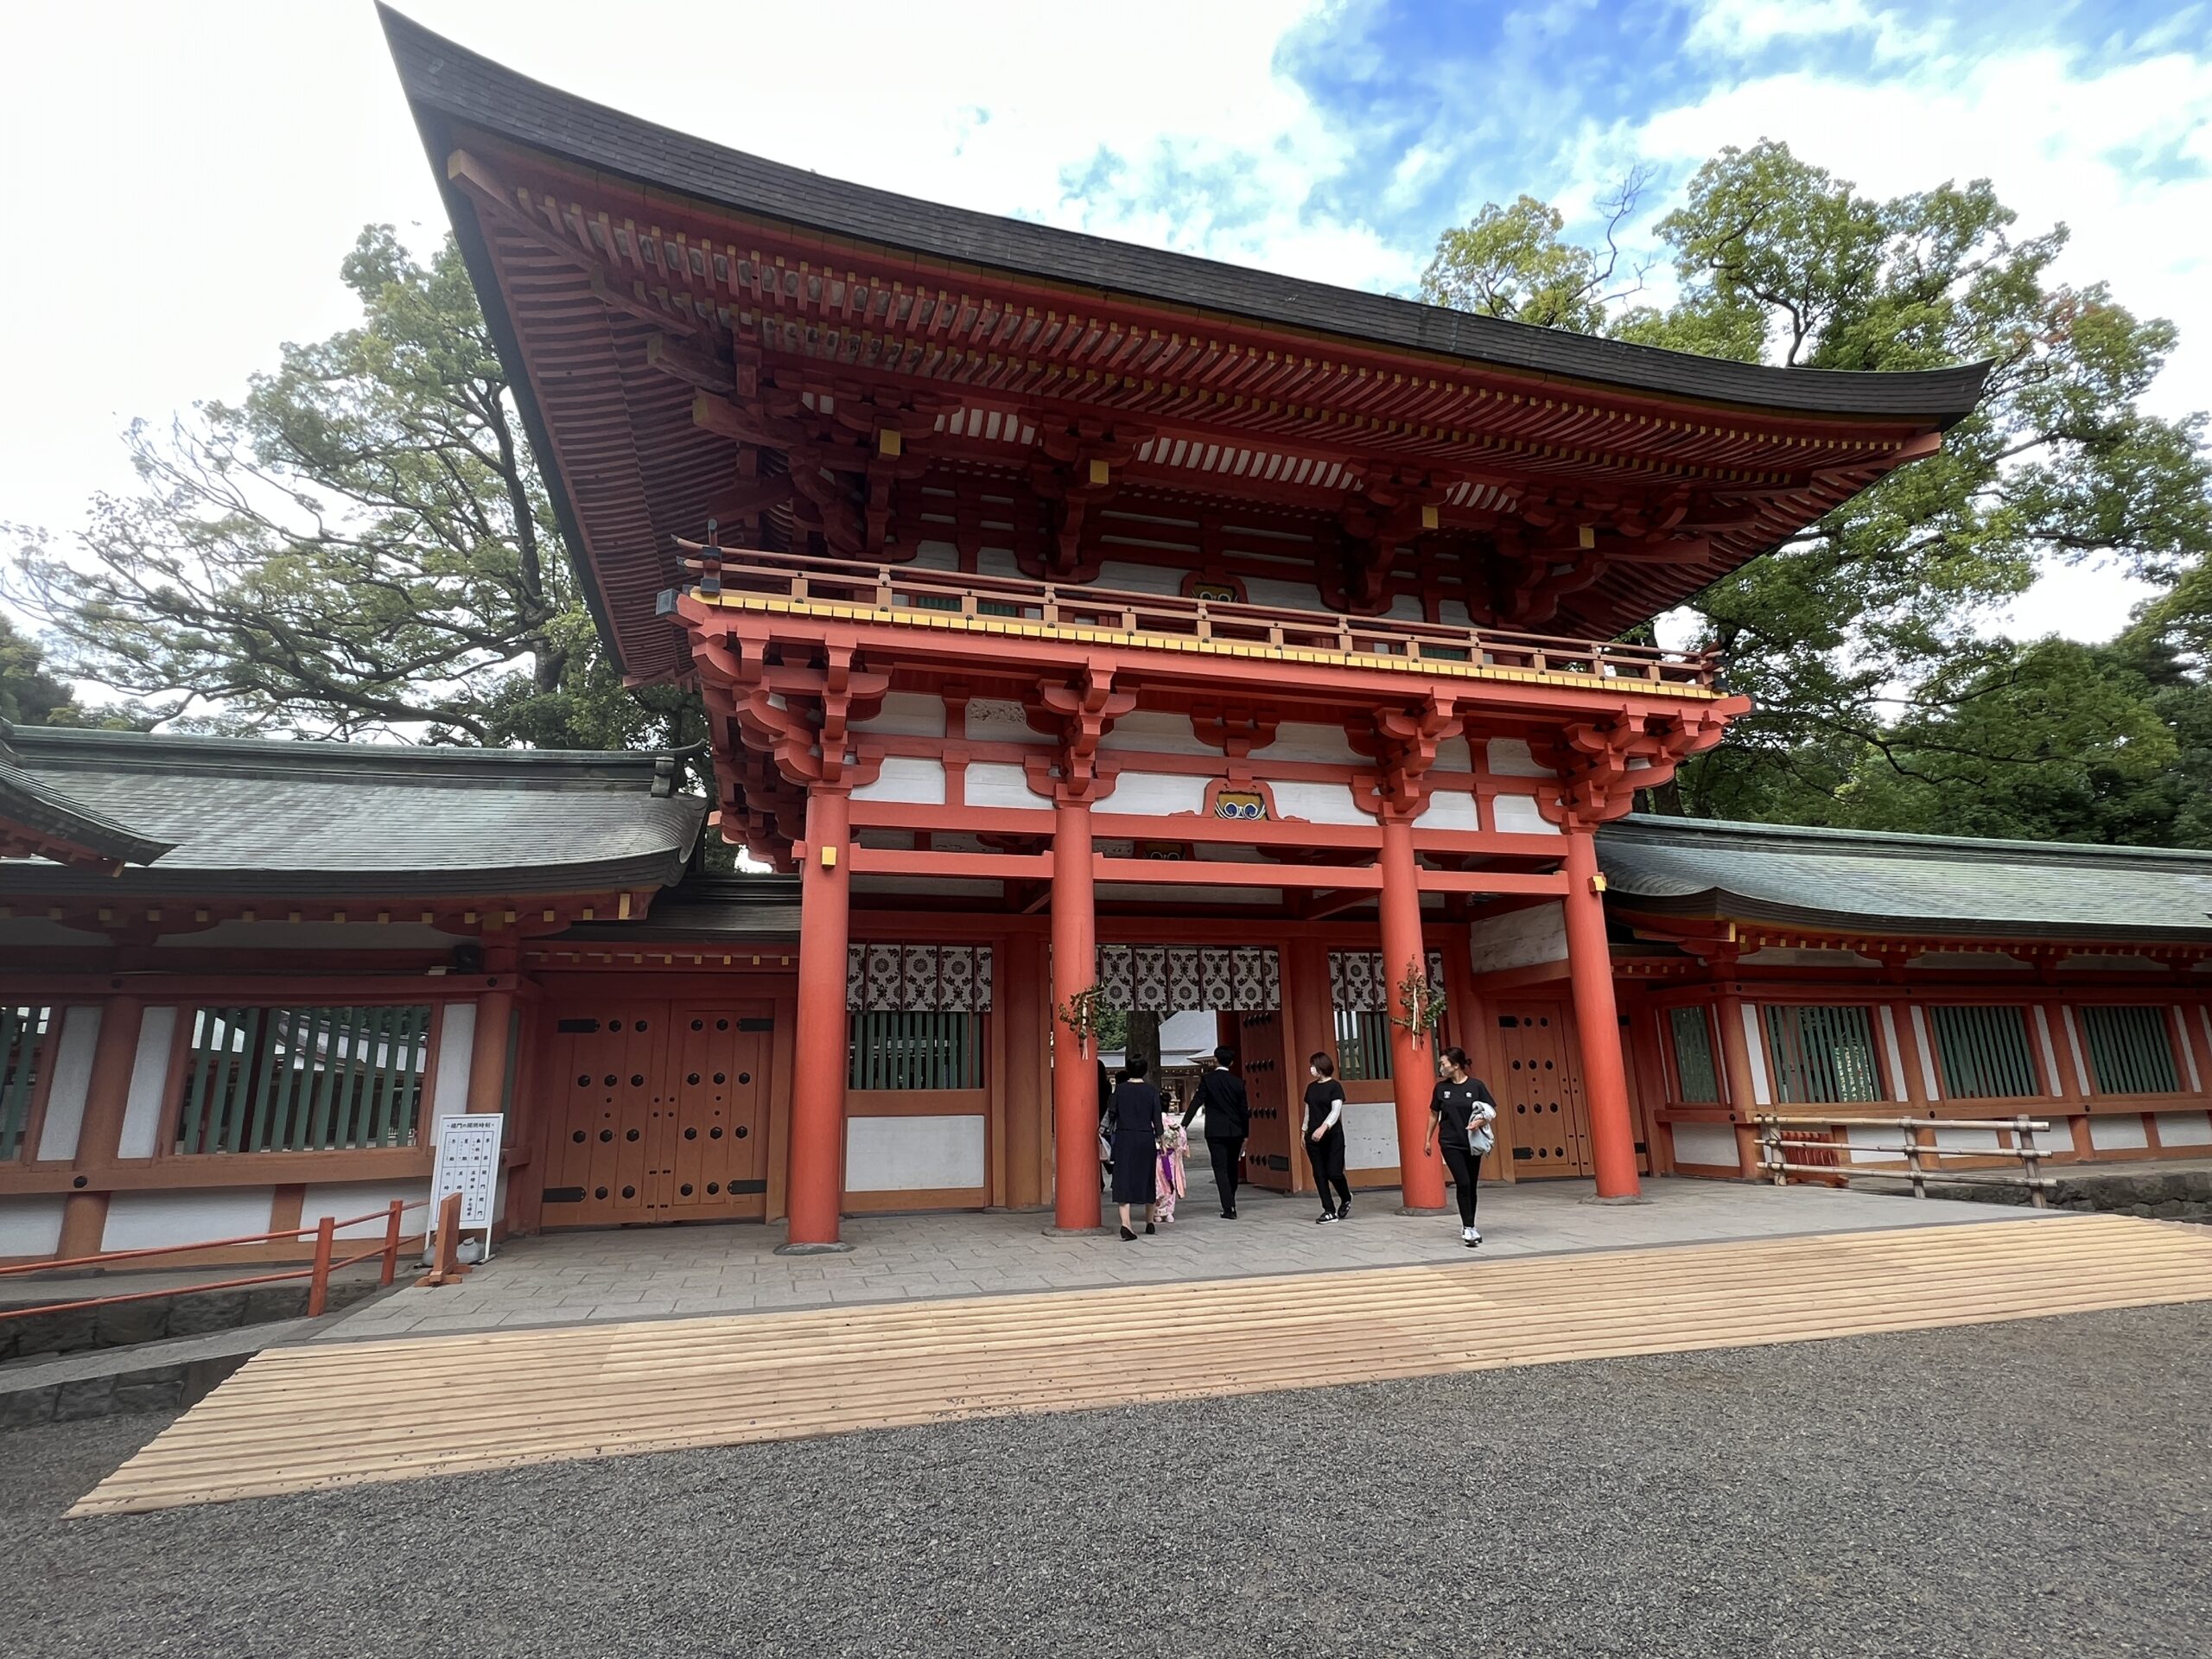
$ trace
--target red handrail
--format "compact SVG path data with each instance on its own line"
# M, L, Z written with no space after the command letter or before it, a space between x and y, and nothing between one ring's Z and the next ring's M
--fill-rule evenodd
M391 1286L396 1275L402 1215L407 1211L429 1205L428 1198L411 1201L393 1200L384 1209L343 1220L324 1216L314 1225L218 1240L98 1254L81 1257L0 1267L0 1274L14 1274L302 1236L313 1233L316 1241L313 1260L308 1267L144 1291L0 1310L0 1321L157 1298L227 1289L305 1277L310 1280L308 1317L319 1317L327 1308L328 1278L333 1270L382 1255L379 1286ZM336 1229L372 1220L382 1215L386 1220L385 1236L374 1249L334 1261L332 1253Z

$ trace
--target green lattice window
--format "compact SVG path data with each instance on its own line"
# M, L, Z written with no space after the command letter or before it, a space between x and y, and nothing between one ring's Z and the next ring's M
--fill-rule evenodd
M862 1090L976 1090L982 1087L981 1016L968 1013L926 1012L863 1012L850 1016L848 1087Z
M1856 1006L1768 1005L1764 1011L1778 1101L1789 1104L1861 1103L1885 1099L1882 1073L1872 1039L1868 1008Z
M1678 1098L1684 1103L1719 1103L1720 1093L1707 1010L1701 1006L1677 1007L1669 1011L1669 1021L1679 1091Z
M2028 1033L2026 1008L2018 1005L1937 1005L1929 1010L1944 1096L1948 1098L2016 1098L2034 1096L2040 1092Z
M54 1010L48 1006L0 1004L0 1161L10 1161L22 1155L48 1033L55 1025Z
M1334 1013L1339 1079L1348 1081L1386 1081L1392 1076L1389 1044L1389 1020L1387 1012L1338 1008Z
M431 1007L426 1004L296 1007L255 1006L200 1008L195 1011L175 1121L175 1150L182 1154L349 1149L415 1146L429 1057Z
M2142 1094L2177 1092L2179 1086L2165 1009L2151 1006L2126 1007L2086 1006L2076 1010L2086 1040L2094 1085L2099 1094Z

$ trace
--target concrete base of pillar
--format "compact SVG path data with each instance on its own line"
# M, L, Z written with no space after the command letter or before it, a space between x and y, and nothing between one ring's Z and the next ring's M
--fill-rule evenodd
M1439 1217L1455 1212L1450 1206L1436 1206L1433 1207L1402 1205L1396 1208L1393 1213L1407 1217Z
M797 1256L850 1253L855 1247L849 1242L839 1241L835 1243L787 1243L775 1247L772 1253L780 1255Z
M1041 1230L1045 1236L1055 1238L1069 1238L1109 1236L1117 1236L1119 1228L1117 1221L1088 1228L1063 1228L1053 1226Z
M1638 1205L1649 1204L1653 1200L1641 1194L1618 1196L1592 1196L1582 1198L1579 1202L1585 1205L1612 1206Z
M982 1212L993 1215L1052 1213L1052 1205L1042 1204L1014 1205L986 1205Z

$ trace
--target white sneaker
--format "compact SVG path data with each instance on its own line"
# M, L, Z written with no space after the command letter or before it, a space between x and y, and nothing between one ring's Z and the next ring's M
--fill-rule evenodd
M1463 1242L1471 1248L1477 1246L1481 1243L1481 1235L1477 1228L1470 1226L1463 1229Z

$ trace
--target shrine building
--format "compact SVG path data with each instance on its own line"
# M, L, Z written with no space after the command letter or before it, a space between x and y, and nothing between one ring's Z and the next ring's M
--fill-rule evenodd
M1847 833L1630 816L1746 708L1717 658L1623 639L1897 468L1933 454L1980 396L1981 367L1886 375L1773 369L1518 325L921 202L728 150L550 90L385 13L400 75L601 636L631 684L696 684L709 713L711 755L587 755L276 743L17 728L0 760L0 1256L62 1255L294 1224L420 1192L436 1111L505 1112L507 1230L708 1220L779 1221L795 1246L835 1247L845 1217L915 1209L1034 1208L1070 1230L1098 1224L1096 1018L1103 1010L1212 1014L1255 1101L1250 1179L1287 1191L1308 1182L1294 1128L1309 1052L1332 1052L1346 1083L1352 1179L1440 1209L1444 1172L1422 1146L1438 1046L1462 1044L1502 1102L1491 1179L1578 1179L1624 1198L1649 1175L1753 1176L1752 1115L1778 1106L1957 1119L1951 1145L1999 1147L2022 1111L2051 1119L2060 1163L2212 1146L2212 855ZM710 831L779 874L709 874L699 856Z

